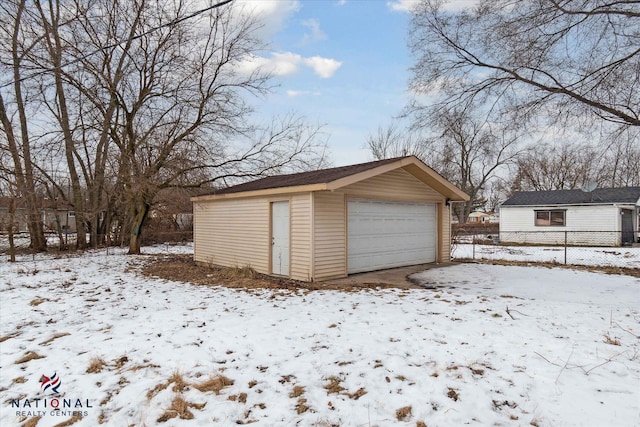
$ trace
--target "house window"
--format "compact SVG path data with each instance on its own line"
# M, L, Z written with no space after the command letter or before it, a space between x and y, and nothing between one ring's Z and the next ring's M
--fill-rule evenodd
M566 226L565 217L566 210L535 210L535 226Z

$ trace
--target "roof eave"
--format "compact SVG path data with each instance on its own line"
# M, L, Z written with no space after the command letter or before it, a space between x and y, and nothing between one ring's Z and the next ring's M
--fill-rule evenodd
M632 206L634 202L583 202L579 203L548 203L526 204L513 204L507 205L503 204L499 207L544 207L567 206L595 206L618 205L628 205Z
M344 177L329 182L303 185L272 188L258 190L229 193L204 195L190 198L192 202L198 202L250 197L278 195L282 194L315 191L333 191L378 175L401 168L441 194L451 201L468 201L470 197L414 156L405 158Z
M193 197L189 200L193 202L198 202L211 201L225 199L230 199L251 197L264 196L278 195L290 193L295 193L327 190L327 183L320 183L318 184L313 184L294 186L290 186L264 189L258 190L238 192L219 194L211 194Z

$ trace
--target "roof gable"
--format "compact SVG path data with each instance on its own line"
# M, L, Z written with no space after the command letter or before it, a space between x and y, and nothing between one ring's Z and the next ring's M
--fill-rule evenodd
M192 198L193 201L212 200L230 197L245 197L266 194L280 194L288 192L335 190L371 177L397 169L402 168L450 199L456 201L468 200L468 196L419 160L414 156L408 156L351 165L299 173L274 176L264 178L219 190L207 195Z
M618 188L598 188L590 192L585 192L579 189L567 190L541 191L535 191L515 192L514 195L504 202L501 206L521 206L552 205L571 205L594 204L612 204L616 203L627 204L637 204L640 200L640 187L622 187Z

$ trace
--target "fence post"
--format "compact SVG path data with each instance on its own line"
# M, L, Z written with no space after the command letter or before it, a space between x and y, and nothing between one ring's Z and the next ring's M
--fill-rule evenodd
M472 240L472 259L475 260L475 251L476 237L475 232L474 232Z
M564 234L564 263L566 266L567 262L567 233L568 233L565 229Z

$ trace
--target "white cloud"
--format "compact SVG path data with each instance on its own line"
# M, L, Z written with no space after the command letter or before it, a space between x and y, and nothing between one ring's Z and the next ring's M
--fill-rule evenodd
M271 58L256 56L246 59L239 63L237 67L238 71L243 74L249 74L259 69L277 76L284 76L293 74L298 72L300 64L305 65L313 69L316 74L323 78L328 78L333 76L342 63L333 59L316 56L304 59L301 55L290 52L283 52L281 53L273 53Z
M291 90L287 90L286 92L288 96L293 97L304 96L309 95L314 96L318 96L322 94L319 92L305 91Z
M328 78L333 76L333 75L342 64L342 62L333 59L314 56L315 57L305 58L304 63L308 66L314 69L314 72L318 75L323 78Z
M309 19L301 22L302 25L310 29L310 33L305 33L303 38L301 42L303 45L311 42L323 40L327 38L326 34L320 29L319 22L315 19Z
M393 11L406 12L410 13L420 2L420 0L393 0L387 2L387 6ZM443 3L441 10L452 11L458 11L472 7L476 5L479 0L448 0Z
M297 0L237 0L232 3L241 13L247 13L259 20L261 27L256 31L256 35L263 40L271 40L274 35L283 30L287 21L296 13L300 10L300 2Z
M271 58L256 56L243 60L238 66L238 71L243 74L249 74L259 69L277 76L284 76L293 74L298 71L298 66L303 59L300 55L289 52L282 53L273 53Z
M342 6L347 3L345 2L348 0L338 0L338 5L340 6Z

